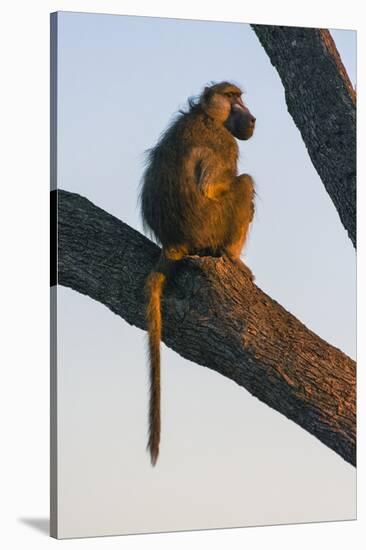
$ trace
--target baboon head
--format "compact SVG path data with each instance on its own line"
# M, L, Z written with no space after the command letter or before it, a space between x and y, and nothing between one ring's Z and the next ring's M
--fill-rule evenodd
M200 104L203 110L212 118L217 121L222 123L232 134L236 138L242 140L248 140L253 134L256 120L249 110L244 104L241 98L242 92L238 87L228 82L222 82L205 88L200 99Z

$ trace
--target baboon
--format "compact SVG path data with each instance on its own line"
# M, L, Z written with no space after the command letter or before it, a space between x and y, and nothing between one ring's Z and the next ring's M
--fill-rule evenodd
M181 112L157 143L148 153L146 169L143 176L140 198L142 218L145 226L162 246L161 256L153 272L148 276L146 284L147 298L147 319L149 350L150 376L149 431L147 448L150 452L153 467L158 459L160 437L160 344L162 327L161 310L161 300L164 287L177 262L187 255L225 255L251 274L250 270L240 262L240 256L254 212L254 191L253 180L248 174L237 174L238 145L235 139L246 140L252 136L256 120L241 100L242 90L229 82L222 82L205 88L197 100L190 99L188 112Z

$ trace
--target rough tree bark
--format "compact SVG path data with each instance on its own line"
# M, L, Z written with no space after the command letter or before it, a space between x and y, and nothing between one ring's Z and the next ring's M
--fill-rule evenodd
M167 287L163 302L164 342L185 358L214 370L236 382L262 401L301 426L349 462L355 464L356 427L355 418L355 363L341 351L325 342L251 282L244 273L224 258L190 257L183 261L172 282ZM58 282L100 302L132 325L145 329L145 310L144 281L158 258L159 248L139 233L81 196L58 190Z
M269 57L271 62L276 68L283 83L288 110L301 133L313 164L334 204L353 244L356 248L356 95L329 31L325 29L259 25L252 25L252 27Z

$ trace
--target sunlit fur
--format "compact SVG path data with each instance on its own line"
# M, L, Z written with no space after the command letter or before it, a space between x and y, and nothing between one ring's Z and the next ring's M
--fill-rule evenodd
M149 341L150 375L150 393L149 416L149 429L148 448L150 451L152 465L155 465L158 456L160 435L160 351L161 329L162 326L160 306L162 293L166 279L164 274L158 272L154 272L149 275L146 286L148 293L147 320L149 329L148 334Z
M162 327L161 312L161 299L166 280L174 263L186 255L216 255L225 254L235 262L240 262L240 255L254 211L254 188L252 178L247 174L237 175L238 147L235 137L248 140L253 133L255 119L240 99L241 89L227 81L205 88L197 101L190 100L188 112L181 112L173 123L162 136L156 146L149 151L146 170L143 177L141 193L141 209L144 225L162 246L162 255L154 272L149 275L146 285L147 297L147 321L149 340L150 379L151 383L148 444L152 464L155 466L159 451L160 433L160 345Z

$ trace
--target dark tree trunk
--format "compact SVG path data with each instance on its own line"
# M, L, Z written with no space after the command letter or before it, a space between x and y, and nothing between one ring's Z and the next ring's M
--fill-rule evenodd
M259 25L251 25L274 66L277 70L284 86L288 110L301 133L313 164L334 204L353 244L356 248L356 95L329 31L324 29Z
M325 342L251 282L246 274L223 258L191 257L182 261L172 281L167 287L163 301L164 343L189 360L217 371L245 388L252 394L308 431L350 463L355 465L355 363L338 349ZM159 248L139 233L81 196L63 191L58 191L58 282L101 302L132 325L145 329L145 310L144 281L159 257Z

